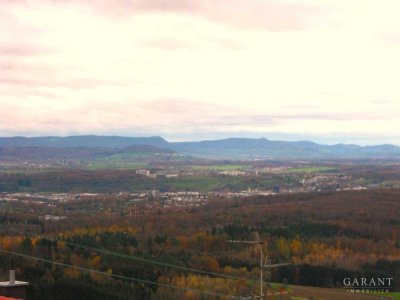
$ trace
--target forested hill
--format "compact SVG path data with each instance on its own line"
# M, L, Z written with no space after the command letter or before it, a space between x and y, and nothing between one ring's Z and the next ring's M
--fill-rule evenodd
M172 150L149 145L131 145L123 148L95 147L54 147L36 146L14 147L10 146L4 147L0 147L0 159L5 160L34 160L38 159L42 160L61 159L88 159L105 158L117 155L142 154L153 155L159 154L168 155L177 154Z
M334 159L400 159L400 147L391 145L362 146L350 144L343 144L327 145L319 144L309 141L275 141L262 138L258 139L242 138L230 138L228 139L194 142L181 142L172 144L172 149L180 153L203 157L213 157L236 158L242 159L247 158L258 158L263 159L267 158L280 159L325 159L329 158Z
M308 160L321 159L400 159L400 147L392 145L363 146L348 144L322 145L309 141L274 141L263 138L258 139L242 138L233 138L217 140L190 142L169 142L159 136L149 137L94 136L94 134L89 136L51 137L36 137L32 138L20 137L10 137L0 138L0 147L55 147L59 148L80 147L122 148L134 145L148 145L171 150L182 154L201 157L224 159L304 159Z
M29 138L25 137L0 137L0 147L94 147L117 148L121 148L133 145L148 145L165 148L170 144L167 141L160 137L132 137L110 136L83 135L81 136L55 137L56 136L34 137Z

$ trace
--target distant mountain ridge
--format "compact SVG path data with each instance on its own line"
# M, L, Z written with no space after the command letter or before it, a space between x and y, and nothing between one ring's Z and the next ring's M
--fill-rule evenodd
M85 136L53 137L36 137L32 138L20 137L6 137L0 138L0 147L42 147L65 148L77 148L81 147L96 148L120 148L131 147L136 145L156 147L162 149L168 149L186 155L211 158L226 159L327 159L400 159L400 147L388 144L372 146L362 146L350 144L322 145L309 141L275 141L264 138L255 139L249 138L232 138L191 142L169 142L159 136L147 137L97 136L93 135ZM142 148L142 152L147 152L149 149Z
M176 151L185 154L208 156L214 156L220 154L237 158L249 157L254 158L297 159L324 159L328 158L339 159L367 159L371 158L382 159L400 159L400 147L392 145L361 146L350 144L346 144L324 145L309 141L274 141L263 138L258 139L244 138L230 138L220 140L193 142L188 142L174 143L172 148Z
M135 145L149 145L163 148L169 144L167 141L160 137L132 137L110 136L83 135L79 136L58 137L54 136L34 137L0 137L0 147L73 147L96 147L119 148Z
M176 153L170 149L161 148L151 145L140 145L132 145L121 148L97 147L65 147L43 146L12 146L0 147L0 159L29 159L27 160L36 159L46 160L51 159L93 159L112 156L112 155L123 154L143 153L148 154L160 154L171 155Z

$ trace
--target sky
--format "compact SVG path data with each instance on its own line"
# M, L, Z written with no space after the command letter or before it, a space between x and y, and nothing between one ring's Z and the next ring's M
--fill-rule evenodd
M400 19L398 15L400 4L398 0L193 0L0 0L0 136L27 136L95 134L133 136L160 135L171 141L214 139L228 137L260 137L289 140L312 140L323 143L400 144Z

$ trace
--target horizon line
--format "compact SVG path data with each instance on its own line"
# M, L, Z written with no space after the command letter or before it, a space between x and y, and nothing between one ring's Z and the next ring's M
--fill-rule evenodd
M0 139L23 138L27 139L46 138L59 138L82 137L107 137L130 138L160 138L169 143L190 143L227 140L230 139L237 139L260 140L266 140L274 142L310 142L319 145L333 146L337 145L358 146L362 147L381 146L391 146L400 147L399 145L392 143L382 143L366 144L362 144L351 142L348 143L344 142L330 143L318 142L314 140L310 139L274 139L268 138L264 136L255 137L237 136L229 136L218 138L210 138L195 140L191 140L171 141L161 135L136 135L128 136L130 135L98 134L78 134L74 135L44 135L26 136L22 135L4 136L0 136Z

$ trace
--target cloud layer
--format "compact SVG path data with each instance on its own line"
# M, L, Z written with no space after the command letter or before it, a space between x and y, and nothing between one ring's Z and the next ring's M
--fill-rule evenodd
M191 0L108 1L104 0L82 1L74 0L12 1L0 0L0 135L23 135L105 133L132 135L160 134L175 139L198 139L233 135L299 137L310 137L326 142L352 139L361 143L387 142L400 144L400 90L397 85L400 74L399 50L400 22L396 13L400 7L397 1L345 1L290 0L280 1L256 0L251 2L240 0Z

